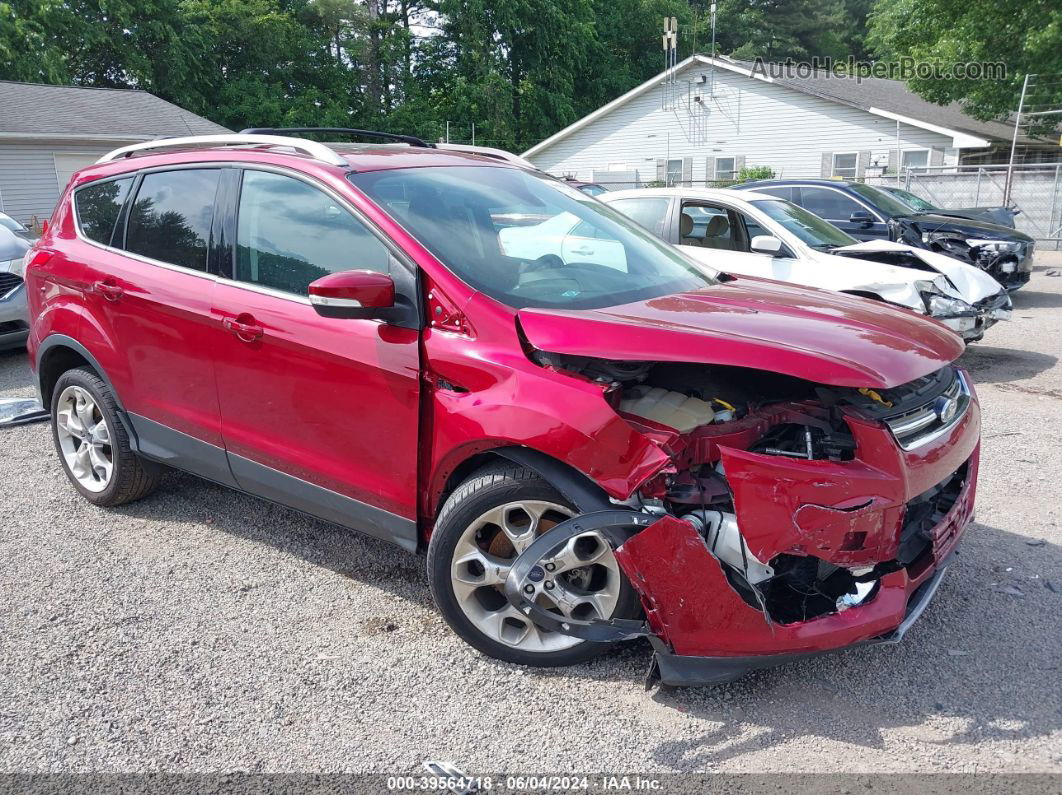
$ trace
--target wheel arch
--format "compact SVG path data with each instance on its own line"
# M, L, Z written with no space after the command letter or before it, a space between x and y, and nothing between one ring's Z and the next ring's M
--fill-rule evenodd
M440 488L436 487L429 496L428 517L429 528L442 505L451 493L474 472L491 462L506 460L535 472L558 491L583 513L613 507L605 490L585 474L559 459L532 448L521 446L499 446L472 453L459 462L445 479Z
M120 397L106 371L92 353L83 345L71 337L60 334L51 334L38 345L36 375L38 392L45 408L50 410L55 384L65 371L81 367L89 367L109 388L119 409L118 415L129 437L131 448L138 450L137 437L126 414Z

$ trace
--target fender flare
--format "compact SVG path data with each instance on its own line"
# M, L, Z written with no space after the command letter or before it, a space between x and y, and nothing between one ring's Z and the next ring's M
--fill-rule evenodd
M119 409L117 413L130 441L130 447L135 451L139 451L139 444L138 437L128 417L120 396L107 373L93 354L82 344L69 336L61 334L51 334L41 341L38 347L36 357L36 367L34 371L35 386L38 394L44 403L43 386L41 382L41 366L50 350L59 347L69 348L85 359L109 388ZM50 399L45 407L51 413Z
M489 451L535 472L557 490L583 513L607 510L614 507L605 491L588 476L568 465L539 451L526 447L505 447Z

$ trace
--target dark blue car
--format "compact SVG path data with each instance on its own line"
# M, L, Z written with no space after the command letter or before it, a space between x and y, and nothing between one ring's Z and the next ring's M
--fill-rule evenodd
M985 270L1010 291L1028 283L1032 267L1034 243L1032 238L1011 228L983 221L917 211L883 189L864 183L823 179L788 179L744 183L734 187L774 195L798 205L826 220L860 240L886 239L936 251L964 260Z

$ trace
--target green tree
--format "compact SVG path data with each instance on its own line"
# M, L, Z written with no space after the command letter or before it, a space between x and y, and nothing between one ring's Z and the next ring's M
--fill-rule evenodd
M1001 80L965 79L954 77L908 80L909 87L927 100L942 104L958 101L970 115L984 120L1004 118L1017 109L1022 83L1026 72L1042 75L1042 86L1053 81L1054 86L1040 92L1036 104L1059 104L1062 99L1062 6L1055 0L880 0L871 14L869 42L879 59L890 60L905 56L947 67L956 63L1001 62L1007 66L1007 77Z

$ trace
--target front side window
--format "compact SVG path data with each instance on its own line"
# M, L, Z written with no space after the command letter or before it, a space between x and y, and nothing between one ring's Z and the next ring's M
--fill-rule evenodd
M833 155L833 167L832 176L853 179L857 176L857 153L839 153Z
M682 244L707 248L737 251L748 251L741 234L739 214L720 206L701 204L683 203L680 219L680 235Z
M813 187L801 187L800 192L800 205L821 218L832 220L842 220L847 221L853 213L866 210L863 206L853 199L834 189Z
M752 205L811 247L822 250L856 244L857 240L821 218L800 207L785 201L773 200L754 200ZM765 234L762 230L753 233L750 229L750 234Z
M215 197L221 174L221 169L192 169L149 173L144 176L129 214L126 237L126 250L159 261L206 272L210 233L215 204Z
M360 221L324 192L298 179L268 172L249 170L244 172L239 202L235 280L305 296L310 283L330 273L357 269L388 273L390 257L387 247Z
M112 245L112 240L122 207L128 195L133 179L129 178L91 184L77 190L73 197L78 224L83 234L90 240L105 245Z
M397 221L451 271L475 289L511 307L601 308L702 288L715 283L709 272L608 206L560 182L522 169L480 166L439 166L352 173L347 179Z

